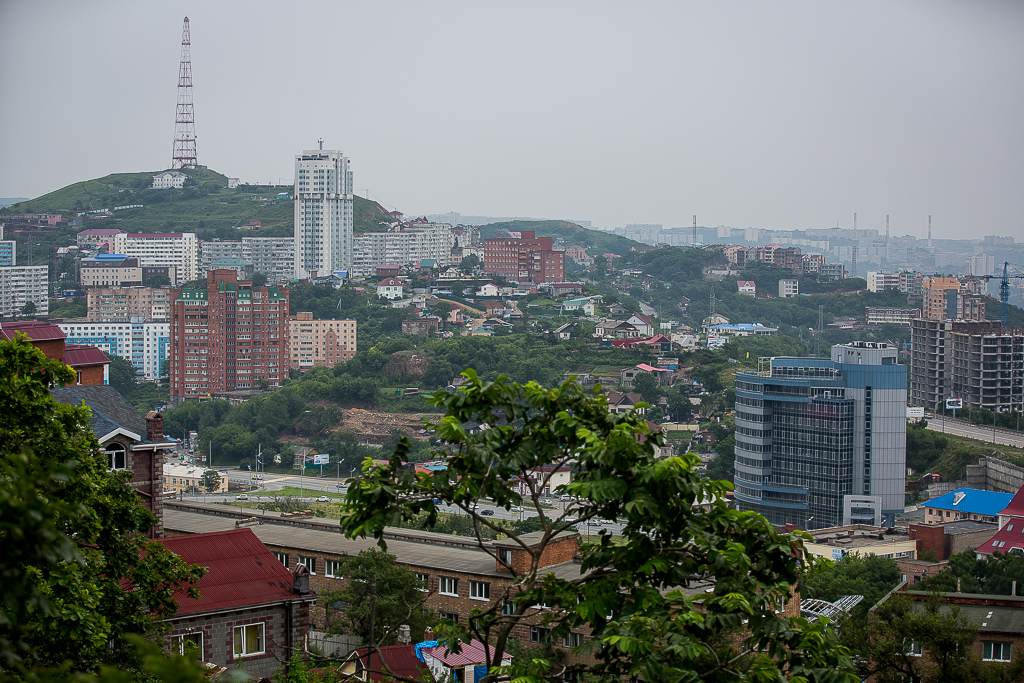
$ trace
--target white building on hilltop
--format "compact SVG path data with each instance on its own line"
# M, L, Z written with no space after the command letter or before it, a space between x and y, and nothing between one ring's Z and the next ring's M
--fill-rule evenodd
M185 181L189 177L179 171L167 171L153 176L153 189L168 189L172 188L181 189Z
M294 228L295 248L294 277L304 279L314 275L328 276L335 270L350 270L352 263L353 215L353 179L348 160L340 151L308 150L295 157L294 206Z

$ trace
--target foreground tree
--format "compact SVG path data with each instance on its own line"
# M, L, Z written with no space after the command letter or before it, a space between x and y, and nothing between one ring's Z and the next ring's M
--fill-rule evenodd
M399 625L409 625L414 634L422 634L423 629L432 624L435 619L433 614L421 607L424 597L422 582L409 570L397 565L395 556L377 549L369 549L346 559L343 565L343 573L349 582L343 590L327 594L321 601L327 610L342 610L350 623L344 626L336 622L328 623L328 632L345 632L360 636L366 644L393 644Z
M503 378L485 385L469 370L468 383L456 394L437 392L431 401L447 412L433 432L449 449L448 470L428 476L401 467L407 445L401 443L386 466L365 462L362 477L351 486L340 525L348 537L374 535L384 548L383 529L422 514L436 521L440 502L454 504L471 517L476 529L488 528L509 535L529 557L528 566L515 568L493 555L515 578L513 587L447 630L449 642L479 638L495 645L497 663L508 647L511 630L519 624L541 624L552 643L574 631L590 633L592 639L574 649L593 656L592 664L572 670L593 675L640 676L647 681L855 680L847 653L827 626L779 612L801 575L800 536L779 534L760 515L729 510L723 498L729 484L701 478L693 469L700 461L692 455L656 460L654 448L663 442L636 413L610 414L606 399L570 382L550 391L534 383L520 385ZM621 538L603 531L583 546L579 576L557 576L539 567L542 554L560 532L572 531L573 520L584 522L596 518L622 521ZM578 498L562 511L552 511L540 502L551 475L530 479L528 472L540 465L573 466L577 474L565 490ZM486 500L488 506L527 506L539 515L544 532L526 542L501 519L476 514L476 502ZM514 660L504 673L522 681L538 681L567 673L556 653L538 649ZM529 488L520 496L508 483L519 477ZM470 434L467 423L485 423L490 427ZM706 498L715 501L707 512L693 506ZM494 553L478 536L481 549Z
M73 672L95 672L105 665L132 671L140 666L136 645L128 640L131 633L157 640L163 619L175 613L174 590L186 590L202 576L203 569L188 565L143 535L157 520L139 504L136 492L126 483L131 474L107 471L101 448L90 428L88 409L58 403L48 394L48 386L74 382L74 372L62 363L49 360L23 337L14 341L0 340L0 548L0 666L14 678L31 679L43 672L56 679L69 677Z

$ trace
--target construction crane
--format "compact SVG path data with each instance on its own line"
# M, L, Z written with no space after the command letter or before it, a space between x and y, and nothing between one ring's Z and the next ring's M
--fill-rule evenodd
M1002 275L987 275L973 276L979 279L990 280L996 278L1000 278L1001 321L1004 328L1008 326L1008 304L1010 287L1009 283L1010 279L1024 279L1024 273L1019 272L1019 267L1015 265L1013 270L1018 271L1010 275L1010 264L1005 261Z

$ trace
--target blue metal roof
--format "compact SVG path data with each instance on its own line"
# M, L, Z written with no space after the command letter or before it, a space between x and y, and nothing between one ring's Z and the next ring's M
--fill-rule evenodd
M961 488L922 504L928 507L992 516L998 516L1000 512L1007 507L1014 494L966 488Z

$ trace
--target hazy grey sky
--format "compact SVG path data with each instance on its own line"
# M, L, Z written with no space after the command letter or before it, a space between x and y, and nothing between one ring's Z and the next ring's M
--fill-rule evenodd
M888 212L894 234L924 234L930 212L936 238L1007 234L1024 237L1024 2L509 2L47 2L4 0L0 5L0 196L35 196L72 182L116 172L164 169L170 165L182 17L191 19L199 163L246 181L291 180L294 153L314 147L318 137L351 157L356 187L409 214L434 212L588 219L601 226L645 223L718 225L788 229L850 224L856 210L860 227L883 227Z

